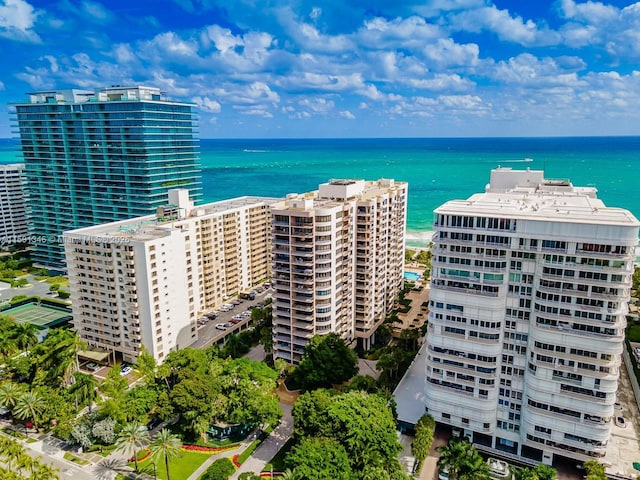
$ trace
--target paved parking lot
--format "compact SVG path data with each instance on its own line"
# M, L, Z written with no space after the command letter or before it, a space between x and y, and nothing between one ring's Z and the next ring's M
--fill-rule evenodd
M245 311L249 311L263 303L266 295L273 291L270 289L264 289L261 293L257 293L255 300L241 300L239 304L234 309L227 312L219 312L217 318L208 321L202 327L198 328L198 339L189 346L193 348L205 348L222 340L227 336L233 333L237 334L249 327L250 317L246 318L240 322L224 330L216 329L216 324L225 323L229 323L233 316ZM234 299L229 299L230 303Z

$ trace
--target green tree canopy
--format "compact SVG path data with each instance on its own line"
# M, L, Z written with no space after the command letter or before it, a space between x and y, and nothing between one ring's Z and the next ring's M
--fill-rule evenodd
M603 480L607 479L604 465L595 460L589 460L584 463L584 467L587 474L584 480Z
M326 438L305 438L286 456L286 466L292 469L292 478L296 480L324 480L328 479L339 480L351 480L357 478L354 474L351 467L348 454L345 448L334 439Z
M295 436L300 439L319 437L333 439L345 448L353 472L360 476L366 467L382 467L390 476L402 471L397 459L397 455L401 448L396 435L395 423L391 410L383 397L376 394L369 394L359 390L333 396L330 391L318 390L300 396L293 410Z
M326 413L334 395L336 395L335 390L321 389L307 392L299 396L295 403L292 411L292 415L294 420L294 435L297 437L309 437L326 436L330 435L330 427L326 420Z
M439 447L440 457L438 460L438 467L441 469L448 469L450 480L490 480L489 467L471 443L465 439L461 440L452 437L446 445Z
M27 350L38 343L38 339L37 334L39 331L38 327L31 323L15 324L11 332L11 336L17 348L21 350Z
M203 434L211 423L222 421L230 423L243 423L250 424L271 423L280 418L281 412L277 398L273 392L276 385L277 373L262 362L256 362L246 358L234 359L213 358L208 364L207 375L202 375L188 367L182 368L175 384L168 397L175 412L181 414L182 425L196 436Z
M295 369L293 373L297 382L303 389L310 390L318 388L328 388L335 384L341 384L358 373L357 362L357 357L354 351L350 349L338 335L331 333L327 335L316 335L307 343L303 356L299 364Z
M434 438L435 422L432 416L428 414L424 414L417 422L415 430L415 436L411 447L413 456L420 462L424 461L428 457Z

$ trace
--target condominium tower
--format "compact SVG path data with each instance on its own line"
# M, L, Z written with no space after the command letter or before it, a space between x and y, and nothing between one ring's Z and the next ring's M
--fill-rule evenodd
M45 91L30 93L28 102L14 104L29 190L30 221L29 232L35 240L33 258L37 263L56 268L63 268L64 252L59 236L65 230L150 214L166 202L167 191L172 188L187 188L193 201L202 199L198 143L192 105L168 101L158 88L140 86L130 87L114 86L93 91L73 90Z
M127 361L135 361L143 345L160 363L171 350L186 347L197 339L196 323L198 316L220 306L228 297L253 286L269 277L270 267L270 206L276 199L252 197L243 197L194 207L187 190L177 189L169 191L169 205L158 209L157 214L65 232L64 237L73 312L73 323L81 338L90 347L110 352Z
M583 461L604 456L609 440L621 364L627 309L639 222L628 210L607 207L596 196L595 188L574 187L569 181L544 179L544 171L500 169L493 170L486 191L464 200L453 200L436 209L426 367L426 409L437 421L457 428L479 445L550 464L555 454Z
M319 186L319 190L300 195L292 194L283 201L272 206L272 244L274 292L273 297L273 322L274 358L280 358L292 363L298 363L311 336L335 333L350 344L357 340L367 349L373 341L375 332L392 309L403 283L404 242L405 236L407 184L390 180L369 181L359 180L333 180Z
M5 165L0 165L0 246L6 246L11 244L28 242L27 232L25 186L24 165L20 164L9 164Z

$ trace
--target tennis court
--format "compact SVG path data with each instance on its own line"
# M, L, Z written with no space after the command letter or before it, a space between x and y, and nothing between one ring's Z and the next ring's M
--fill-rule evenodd
M8 309L1 312L2 315L10 315L14 317L18 323L31 323L41 328L50 328L66 322L71 319L71 315L69 311L59 308L32 303Z

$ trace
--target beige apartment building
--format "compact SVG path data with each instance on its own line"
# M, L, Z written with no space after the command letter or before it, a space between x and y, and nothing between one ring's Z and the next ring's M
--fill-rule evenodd
M169 190L169 206L158 208L157 214L68 231L63 234L73 310L73 323L81 338L91 348L112 352L126 361L135 362L143 344L160 363L171 350L188 346L197 339L197 317L216 308L231 296L251 287L268 278L270 273L270 207L277 199L257 197L242 197L193 207L186 189Z
M272 206L272 249L274 294L273 317L274 358L284 359L291 363L298 363L308 342L314 335L336 333L350 345L357 341L366 349L370 347L376 330L392 309L403 283L403 270L406 215L407 183L386 179L375 181L353 180L334 180L320 185L318 191L288 195L286 199Z

